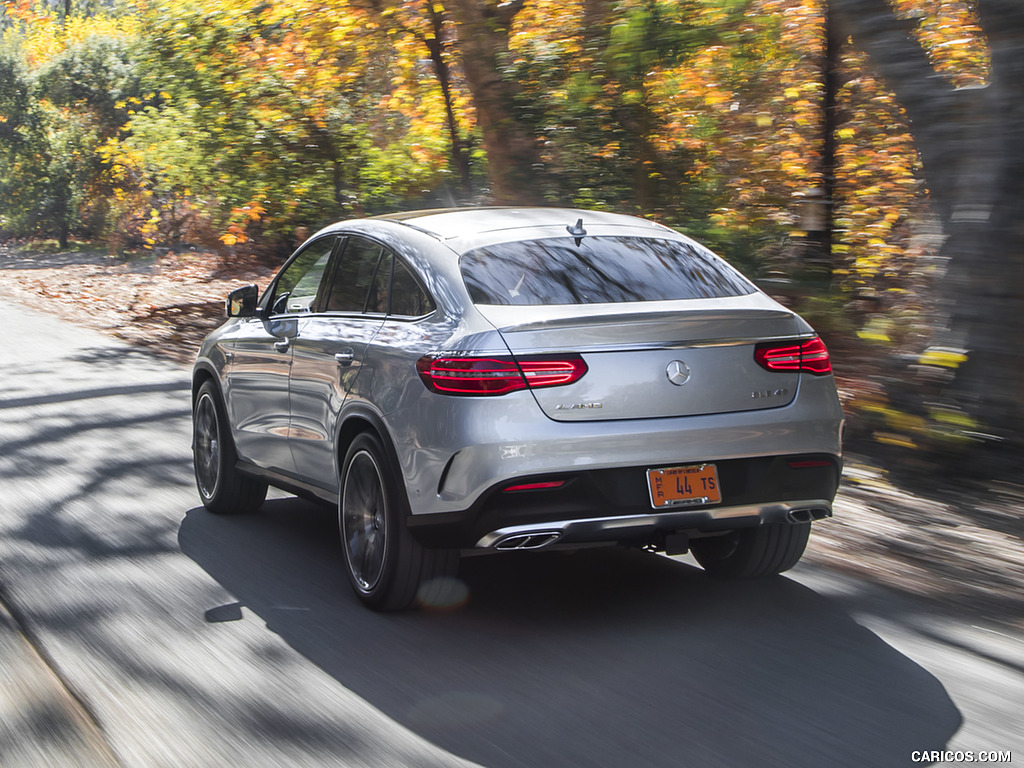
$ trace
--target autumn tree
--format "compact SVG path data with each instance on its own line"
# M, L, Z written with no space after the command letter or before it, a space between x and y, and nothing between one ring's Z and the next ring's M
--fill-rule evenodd
M511 70L520 86L519 111L530 116L542 153L537 185L552 203L572 201L584 206L608 207L649 215L678 217L681 200L694 198L687 173L694 168L694 159L685 143L673 141L669 134L670 117L664 108L666 72L677 73L688 64L691 56L717 34L714 25L706 23L700 3L651 0L560 2L545 1L527 5L517 19ZM748 3L743 0L728 5L741 11Z
M140 5L149 32L142 44L149 87L160 98L135 112L118 156L127 177L142 177L168 200L193 204L200 199L228 245L259 236L282 240L297 226L315 226L347 215L391 209L441 186L446 168L446 133L440 129L445 113L437 84L421 66L422 52L398 45L378 14L356 2L308 3L296 0L252 4L232 1L172 3L156 0Z
M0 203L7 230L21 234L54 234L65 246L73 228L92 234L103 234L109 188L108 165L96 151L105 141L117 134L128 116L125 110L114 105L133 96L139 83L124 32L129 25L101 16L67 19L45 9L35 10L25 5L5 9L9 26L4 35L5 88L11 95L0 108L0 122L8 129L0 134L0 150L6 157L0 180L5 192Z
M36 218L38 203L45 179L40 159L45 148L45 137L42 126L43 117L37 104L30 94L29 74L20 58L7 50L0 50L0 228L15 233L31 232Z
M922 359L948 378L940 401L930 404L930 416L961 424L968 432L996 447L1020 446L1024 425L1024 353L1020 341L1024 336L1024 227L1020 213L1024 192L1024 100L1024 7L1016 0L980 0L975 7L950 0L928 9L896 8L885 0L830 0L837 21L883 77L905 110L920 157L932 204L946 236L941 252L949 264L941 284L945 319L937 331L934 346ZM988 81L983 86L963 87L953 78L937 75L937 52L927 47L927 26L937 16L943 25L963 23L955 17L975 11L973 19L990 48Z
M90 234L103 234L111 189L110 166L97 150L102 144L117 136L128 119L127 102L139 96L139 79L129 46L122 37L92 35L67 47L38 70L35 77L35 89L47 116L52 146L47 156L53 203L49 213L57 229L61 246L66 247L71 228L77 224Z
M474 121L470 101L462 82L457 60L457 35L454 24L441 2L433 0L353 0L354 7L373 14L374 21L383 28L400 56L409 61L421 60L425 53L428 57L440 94L449 146L450 171L458 178L457 194L448 189L446 196L452 203L469 201L475 196L474 187L472 153L473 140L470 134Z
M512 26L518 13L523 9L527 0L448 0L448 5L457 25L459 60L472 100L483 147L487 157L490 195L494 202L504 204L537 203L543 199L537 187L536 169L541 164L536 135L532 126L517 109L520 87L510 70L510 43Z

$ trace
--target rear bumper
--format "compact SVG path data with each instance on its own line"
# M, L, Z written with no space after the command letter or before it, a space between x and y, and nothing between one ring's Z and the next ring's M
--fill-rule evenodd
M643 481L645 469L707 462L722 463L797 454L841 455L842 413L832 377L804 377L797 398L788 406L750 412L656 419L596 421L566 423L537 419L537 407L528 391L495 398L449 398L426 393L413 410L388 414L388 427L394 441L416 525L433 525L423 517L447 518L477 508L493 488L506 482L544 475L606 474L611 478L624 467ZM735 501L739 504L826 497L824 493L787 494ZM645 490L639 501L644 510L628 509L625 514L651 509ZM606 482L603 492L612 493L627 480ZM605 504L600 494L586 503L591 507Z
M450 514L413 516L409 519L410 530L429 546L456 546L466 549L531 549L558 544L613 542L642 545L660 543L668 534L684 534L691 537L765 524L802 523L831 516L832 503L839 485L842 461L835 454L793 454L715 461L722 494L721 503L684 507L652 508L645 466L532 475L493 485L468 509ZM516 485L558 481L559 487L515 490Z
M711 533L720 530L732 530L764 524L802 524L832 516L832 505L829 499L806 500L734 507L717 507L698 511L688 510L602 518L577 519L506 527L486 534L476 543L475 548L501 551L538 549L556 545L574 545L599 542L652 543L669 534Z

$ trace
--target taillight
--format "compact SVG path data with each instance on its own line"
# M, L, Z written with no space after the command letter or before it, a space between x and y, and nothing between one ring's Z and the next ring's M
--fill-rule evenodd
M816 375L829 375L832 369L827 348L818 336L801 342L773 342L758 344L755 349L754 356L758 364L770 371L804 372Z
M417 360L417 372L428 388L436 393L458 395L502 395L519 389L558 386L578 381L587 371L586 364L580 355L538 356L528 356L517 358L509 356L471 356L461 357L428 355Z

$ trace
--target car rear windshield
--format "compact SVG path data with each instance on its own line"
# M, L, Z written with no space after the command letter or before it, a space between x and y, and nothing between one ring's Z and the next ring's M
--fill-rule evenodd
M570 237L501 243L468 251L460 259L460 269L471 297L475 304L502 305L588 304L730 297L752 294L757 289L727 263L704 248L687 242L650 238L596 236L577 239Z

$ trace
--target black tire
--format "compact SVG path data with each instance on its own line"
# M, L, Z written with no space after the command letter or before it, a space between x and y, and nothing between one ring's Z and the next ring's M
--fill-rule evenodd
M719 578L732 579L750 579L776 575L790 569L800 560L809 538L810 524L772 524L733 531L724 535L691 540L691 550L695 558L708 574Z
M366 432L357 436L348 449L342 467L339 501L339 525L348 579L360 600L369 608L380 611L402 610L417 604L432 604L440 600L457 568L459 555L458 550L425 548L413 538L407 527L408 505L400 475L377 434Z
M203 505L211 512L217 514L240 514L254 511L261 506L266 497L267 483L240 473L236 467L237 458L221 399L212 381L207 381L199 388L193 410L193 464L196 483Z

